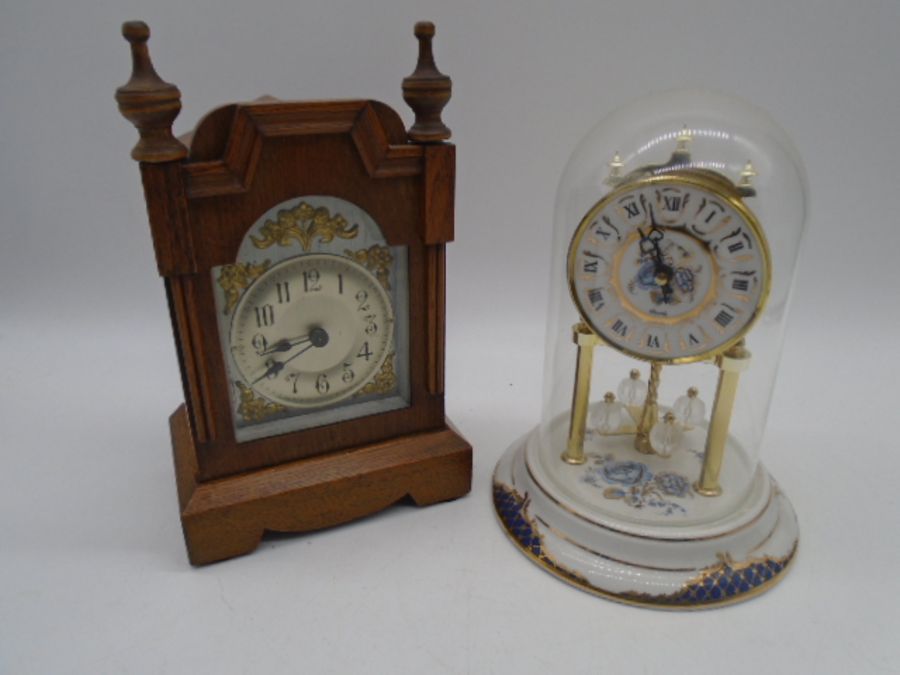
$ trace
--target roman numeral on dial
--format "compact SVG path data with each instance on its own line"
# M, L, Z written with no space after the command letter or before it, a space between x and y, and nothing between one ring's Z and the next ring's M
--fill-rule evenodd
M724 309L719 311L714 318L715 322L724 328L728 326L733 320L735 318L733 314Z
M676 170L672 175L655 174L615 188L591 208L580 222L567 259L570 286L579 311L587 324L609 345L635 357L681 363L708 359L743 333L756 316L769 282L769 256L765 235L748 206L702 175L679 175Z
M639 216L641 212L640 207L638 203L634 201L630 201L622 204L622 208L624 211L627 218L631 219Z
M682 201L682 197L678 196L672 196L666 195L663 196L664 208L669 211L679 211L681 207Z
M604 292L602 288L595 288L587 291L588 298L592 307L596 310L602 309L605 304Z
M611 330L622 337L626 337L628 333L628 326L620 319L616 319L611 326Z

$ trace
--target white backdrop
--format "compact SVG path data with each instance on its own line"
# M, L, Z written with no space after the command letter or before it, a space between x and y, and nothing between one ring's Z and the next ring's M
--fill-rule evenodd
M334 0L223 2L100 0L7 3L0 5L0 429L0 673L376 672L380 673L683 672L900 672L898 458L900 299L898 292L897 158L900 154L900 6L895 2L558 2L349 2ZM269 538L254 555L200 569L188 566L180 533L166 419L181 397L162 285L156 274L137 166L127 155L138 135L118 114L112 92L130 75L130 58L118 26L136 17L151 24L150 50L161 76L181 87L184 107L175 129L186 132L207 109L267 93L283 98L378 98L410 118L400 95L400 80L414 68L414 21L435 20L437 64L454 79L454 95L444 114L458 148L457 239L448 252L447 413L476 447L475 481L469 498L423 510L400 506L356 524L311 535ZM507 445L538 421L551 219L557 179L576 141L605 113L638 95L682 85L711 87L740 95L768 110L789 131L807 164L812 197L811 216L763 458L795 505L801 524L801 550L795 567L776 590L746 604L709 612L672 614L618 606L570 588L532 565L508 543L494 519L489 497L490 471Z

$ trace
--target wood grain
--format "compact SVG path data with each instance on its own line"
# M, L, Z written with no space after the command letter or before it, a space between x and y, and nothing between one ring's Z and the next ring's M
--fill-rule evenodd
M174 412L170 421L182 524L190 561L197 566L248 553L256 548L265 532L306 532L345 523L384 509L408 496L420 507L454 499L468 493L471 483L472 447L449 426L427 433L406 435L387 442L367 445L326 456L297 461L250 473L205 483L196 481L194 460L196 453L184 405Z
M305 531L333 525L375 512L409 495L420 506L464 495L471 484L471 446L448 426L444 413L444 245L453 239L455 148L447 143L413 143L397 113L384 104L369 100L298 102L270 99L224 106L207 114L183 142L171 138L171 124L181 104L177 88L157 78L145 44L150 30L138 22L122 28L132 46L135 68L131 81L116 92L123 114L139 129L141 170L159 272L165 279L185 398L171 420L176 475L184 532L191 561L197 565L252 551L264 531ZM389 245L406 247L408 270L410 405L401 409L240 443L235 438L232 402L214 298L214 267L233 263L249 227L273 206L302 195L330 195L354 203L374 218ZM421 80L418 94L432 94ZM433 109L425 116L434 123Z

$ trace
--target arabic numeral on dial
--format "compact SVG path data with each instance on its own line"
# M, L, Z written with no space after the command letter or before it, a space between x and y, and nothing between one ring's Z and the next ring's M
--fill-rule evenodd
M369 314L364 317L366 321L365 333L369 335L375 334L378 330L378 326L375 320L377 318L375 314Z
M358 303L357 311L369 311L368 294L366 290L361 290L356 293L355 297Z
M279 304L284 304L290 302L290 297L289 282L285 281L276 283L276 289L277 299Z
M291 382L292 386L292 390L293 394L298 394L298 386L300 377L300 373L291 373L287 379Z
M357 358L363 358L368 362L373 354L373 353L370 349L368 341L364 342L357 355Z
M327 374L320 374L316 379L315 387L317 392L321 395L324 395L328 393L330 389L330 385L328 381Z
M260 333L256 333L251 340L251 344L254 348L259 355L266 350L268 346L268 342L265 336Z
M341 378L343 382L348 384L352 382L355 377L355 373L351 368L349 363L343 363L344 369Z
M304 292L315 292L321 290L320 279L320 275L319 270L314 269L303 272Z
M270 304L254 307L257 327L262 328L274 325L275 319L274 307Z

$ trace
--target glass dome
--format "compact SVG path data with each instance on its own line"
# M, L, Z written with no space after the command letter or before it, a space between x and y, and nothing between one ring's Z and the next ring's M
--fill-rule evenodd
M659 94L636 102L608 116L579 143L563 174L556 201L541 425L511 446L498 462L493 480L495 510L509 537L529 558L560 578L593 593L627 603L687 609L741 601L773 586L795 557L799 533L793 507L758 461L777 368L790 293L806 212L806 181L803 166L785 133L763 111L734 98L709 92L684 90Z
M555 213L541 431L529 446L529 466L595 516L604 514L635 527L670 528L716 522L743 508L751 494L780 352L787 308L806 212L807 185L803 165L785 132L763 111L738 99L708 91L678 90L648 97L617 110L592 129L573 152L559 184ZM590 368L583 442L587 462L594 465L598 479L574 484L563 476L572 469L559 458L567 451L577 399L578 325L588 338L599 337ZM723 353L733 353L742 348L742 362L715 481L701 481L710 422L714 415L723 416L729 401L717 400ZM616 483L615 470L628 461L627 468L695 486L692 500L635 497L626 478ZM631 413L617 431L608 431L612 399ZM631 229L632 242L620 252L606 243L609 235L627 238L630 216L642 221ZM635 451L633 439L646 415L644 431L646 452ZM656 410L645 411L648 386L653 385ZM709 205L718 199L728 207L714 214ZM699 345L692 350L694 339L684 327L695 326ZM601 281L592 279L600 257ZM758 287L755 297L748 288L747 278ZM605 263L619 270L601 274ZM653 425L664 425L649 439ZM650 228L659 229L657 245ZM756 259L747 252L756 244ZM686 511L673 519L671 511ZM631 334L617 335L617 327Z

